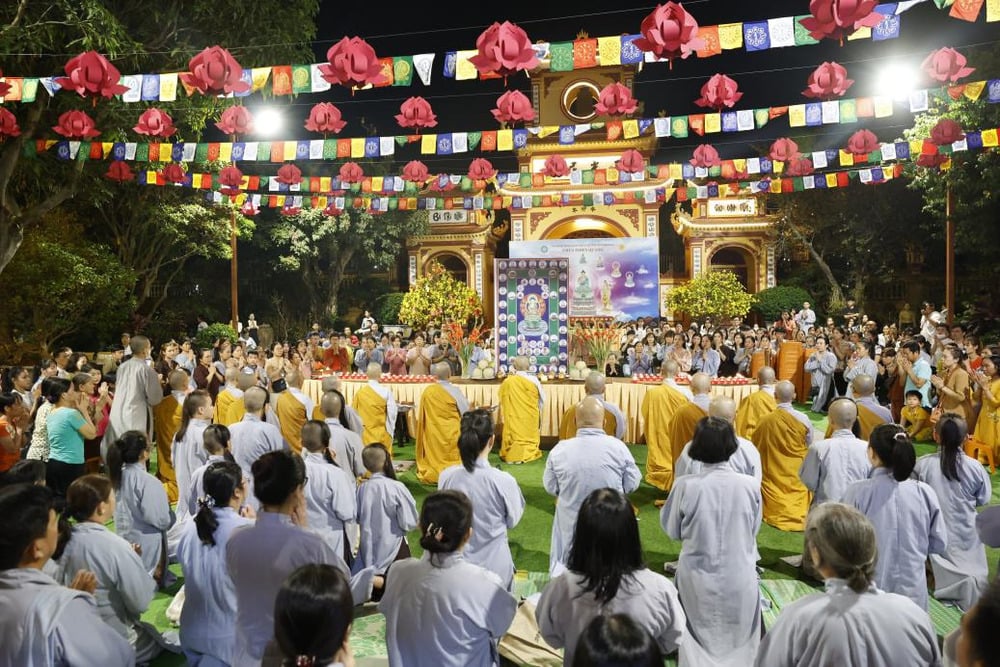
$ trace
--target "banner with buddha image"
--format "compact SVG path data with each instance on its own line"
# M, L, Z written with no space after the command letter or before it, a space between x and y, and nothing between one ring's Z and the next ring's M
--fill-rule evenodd
M541 258L548 257L567 258L569 263L568 288L568 313L571 318L588 317L610 317L623 322L646 317L659 317L659 240L655 237L642 238L598 238L510 242L510 255L513 260L524 257Z
M511 373L511 363L516 356L528 357L530 372L567 373L568 353L568 337L567 286L569 262L566 258L549 257L545 258L496 259L494 263L496 290L496 330L498 371L502 373Z

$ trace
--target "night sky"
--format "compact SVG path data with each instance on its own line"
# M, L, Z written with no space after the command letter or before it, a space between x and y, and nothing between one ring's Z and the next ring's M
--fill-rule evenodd
M435 52L432 86L424 86L415 75L413 86L364 90L353 94L338 85L328 92L273 100L269 103L290 115L283 137L311 138L301 125L312 105L323 100L338 104L348 124L340 136L367 136L362 120L382 135L403 133L393 118L403 100L416 94L429 100L440 122L431 132L475 131L499 128L490 111L505 89L502 80L456 81L441 76L444 52L474 48L477 35L493 21L511 20L521 26L533 41L570 41L583 30L593 37L638 33L641 20L656 6L652 4L604 3L505 3L451 2L409 3L409 9L398 9L396 3L356 3L324 1L320 13L317 41L313 44L317 62L325 61L326 50L343 36L359 36L369 41L380 57ZM637 79L633 95L645 106L641 117L655 117L661 109L672 115L704 112L693 103L707 77L722 72L737 80L744 95L735 108L751 108L811 102L800 94L811 71L823 61L835 60L846 66L855 83L846 96L857 97L878 94L878 72L892 62L918 67L929 51L946 45L969 54L969 46L992 47L1000 38L1000 23L987 24L982 16L973 24L951 18L929 1L902 14L901 38L887 41L858 40L841 45L829 39L817 45L747 53L743 48L702 60L695 56L675 62L672 70L664 63L646 64ZM695 146L706 141L714 145L724 159L763 154L774 137L791 136L807 150L842 147L853 131L868 126L883 140L897 139L913 118L898 105L893 118L811 128L789 128L786 116L757 131L661 140L653 163L687 160ZM753 2L722 0L693 0L682 4L703 25L758 20L808 13L808 0ZM476 152L454 157L420 156L415 145L397 152L397 160L422 159L433 172L463 173ZM513 169L516 164L512 153L487 155L501 169ZM512 76L507 85L530 94L527 76ZM1000 76L980 67L970 80ZM930 82L922 77L920 87L930 87Z

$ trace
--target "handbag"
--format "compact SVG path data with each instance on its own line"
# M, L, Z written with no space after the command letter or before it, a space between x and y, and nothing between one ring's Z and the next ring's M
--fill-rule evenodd
M287 389L287 383L284 377L271 381L271 389L272 393L281 393Z

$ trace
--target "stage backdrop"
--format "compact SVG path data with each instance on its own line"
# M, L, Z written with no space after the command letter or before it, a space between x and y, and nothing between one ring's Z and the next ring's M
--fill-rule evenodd
M520 354L528 357L531 371L536 372L539 367L563 372L567 370L568 335L567 286L569 261L565 258L547 258L499 259L494 260L497 295L496 301L497 359L500 371L509 372L512 359Z
M570 317L613 317L623 322L645 317L659 317L659 243L656 237L630 239L618 238L604 238L510 242L510 258L535 257L550 257L569 258L568 288L568 313Z

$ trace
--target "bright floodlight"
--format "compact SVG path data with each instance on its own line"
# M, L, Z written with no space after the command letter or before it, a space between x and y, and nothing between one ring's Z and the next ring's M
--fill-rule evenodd
M891 97L896 100L904 100L916 89L918 82L917 74L912 68L901 64L893 64L887 66L880 75L877 94Z
M284 119L281 113L277 110L273 108L264 108L254 112L254 125L255 133L260 136L267 137L277 136L283 128L284 123Z

